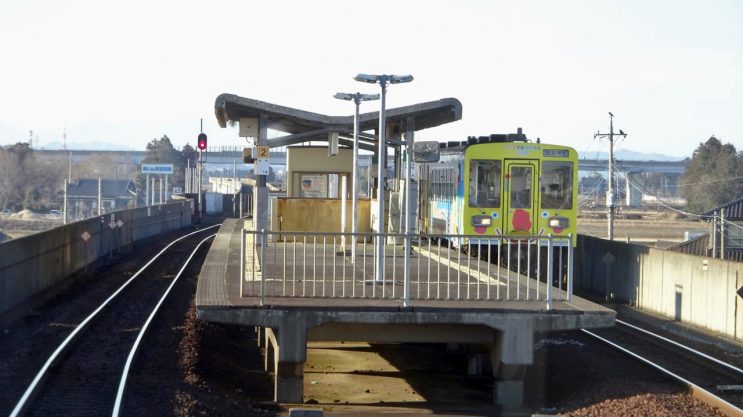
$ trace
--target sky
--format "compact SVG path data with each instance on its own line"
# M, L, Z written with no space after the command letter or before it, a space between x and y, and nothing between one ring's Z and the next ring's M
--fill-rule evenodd
M615 115L614 126L629 134L617 143L617 148L689 158L696 147L713 135L743 151L743 2L736 0L618 0L504 1L497 0L259 1L212 1L0 0L0 146L27 140L33 130L35 147L61 141L65 132L69 144L114 144L142 150L151 139L168 135L176 147L195 143L202 117L210 146L247 146L234 128L220 128L213 113L216 96L227 93L328 115L353 115L353 103L334 99L334 92L378 93L380 87L352 80L357 73L414 75L413 83L389 86L387 108L453 97L463 102L463 120L418 132L415 140L461 140L471 135L514 132L520 126L531 139L575 147L580 152L608 151L608 141L594 138L594 133L609 131L609 111ZM362 103L361 112L378 110L379 102Z

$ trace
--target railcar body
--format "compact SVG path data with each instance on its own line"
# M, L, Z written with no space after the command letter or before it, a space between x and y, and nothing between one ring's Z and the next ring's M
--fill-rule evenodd
M503 236L518 237L553 235L555 246L567 246L569 234L576 235L577 203L577 152L569 147L528 141L519 128L519 133L472 138L464 142L440 143L439 162L419 164L420 194L419 226L422 232L434 235L469 235L466 240L454 238L455 246L474 244L500 244Z

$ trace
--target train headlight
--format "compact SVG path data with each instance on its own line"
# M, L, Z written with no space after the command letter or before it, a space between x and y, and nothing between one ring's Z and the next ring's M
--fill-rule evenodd
M472 220L472 226L479 227L488 227L492 225L492 218L488 215L477 215L472 217L471 222Z
M569 227L570 225L569 219L565 217L554 217L550 218L548 223L549 227L554 228L565 229Z

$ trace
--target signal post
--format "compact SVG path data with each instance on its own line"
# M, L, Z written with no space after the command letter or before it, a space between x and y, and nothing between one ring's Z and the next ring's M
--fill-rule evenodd
M202 122L202 132L198 135L197 140L197 147L199 150L198 173L198 190L197 188L198 196L198 214L198 222L200 225L202 218L202 210L203 206L202 195L202 182L203 164L206 160L207 140L207 135L203 131L203 120Z

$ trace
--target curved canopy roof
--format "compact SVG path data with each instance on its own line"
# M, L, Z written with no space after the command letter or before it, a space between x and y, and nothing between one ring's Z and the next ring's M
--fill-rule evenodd
M328 132L337 132L343 135L353 134L353 116L330 116L260 101L231 94L221 94L215 101L215 113L220 126L224 128L229 121L237 121L241 118L266 116L268 120L268 128L288 133L289 136L270 139L270 146L283 146L313 140L328 140ZM412 130L420 130L460 120L462 116L462 104L453 97L386 110L387 127L393 135L388 142L396 143L393 137L406 131L408 119L413 121ZM360 131L366 131L378 128L379 122L379 111L359 114ZM376 141L374 135L362 135L362 140Z

